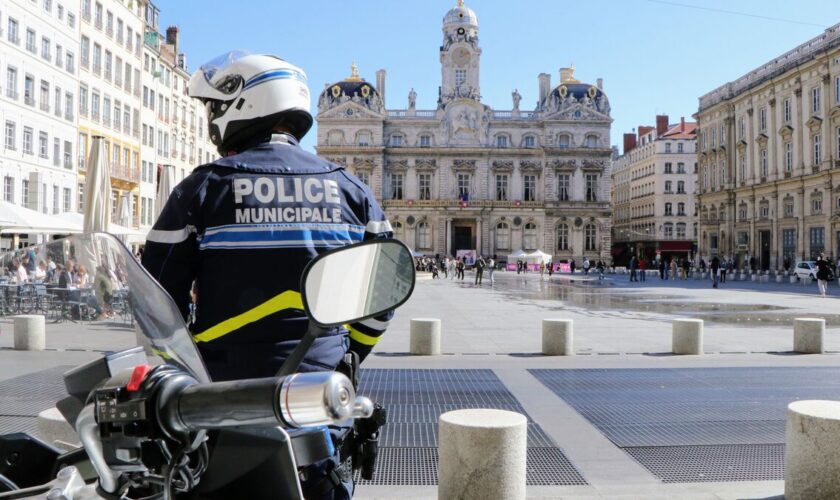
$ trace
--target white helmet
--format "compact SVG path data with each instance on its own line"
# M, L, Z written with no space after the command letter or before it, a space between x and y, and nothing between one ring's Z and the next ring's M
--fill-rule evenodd
M312 126L313 118L310 112L310 96L305 73L299 68L277 57L269 55L252 55L244 51L233 51L218 57L203 65L191 78L189 86L189 95L202 101L205 105L208 116L208 127L211 139L223 155L230 151L236 151L254 141L270 134L272 129L280 125L286 126L299 141Z

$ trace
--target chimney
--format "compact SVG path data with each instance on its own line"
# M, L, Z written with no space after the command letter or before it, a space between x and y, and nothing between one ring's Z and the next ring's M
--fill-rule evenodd
M685 131L685 121L684 117L681 117L680 127L680 131L684 133Z
M386 72L383 68L376 71L376 82L377 90L382 101L383 106L385 106L385 90Z
M603 90L603 78L598 78L596 81L596 85L598 89Z
M179 28L176 26L169 26L166 31L166 45L173 45L173 51L177 56L178 50Z
M668 115L656 115L656 133L657 137L663 136L668 129L669 123L669 119Z
M623 136L624 150L622 151L626 154L636 148L636 135L633 133L625 133Z
M548 96L551 90L551 76L546 73L540 73L538 77L539 87L539 102L543 103Z
M574 76L574 68L568 67L561 67L560 70L560 84L561 84L574 79L573 74Z

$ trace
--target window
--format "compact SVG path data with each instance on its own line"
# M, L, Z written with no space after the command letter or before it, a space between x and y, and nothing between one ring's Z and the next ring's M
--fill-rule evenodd
M672 163L668 162L666 162L664 166L664 173L668 174L673 173L672 170Z
M6 149L13 151L15 150L15 143L17 142L17 138L15 136L15 122L6 120Z
M678 210L677 215L680 216L684 216L686 215L685 210L685 204L684 202L680 202L679 204L678 202Z
M39 132L39 158L49 158L48 143L48 133L43 131Z
M791 102L790 98L788 98L783 101L783 121L786 123L790 123L791 119Z
M9 16L8 21L8 30L7 39L12 43L16 45L19 43L18 30L18 22Z
M88 116L88 91L87 87L82 85L79 89L79 111L80 115L84 116Z
M536 185L537 183L536 179L537 179L536 175L523 175L523 201L536 201L537 193Z
M422 173L418 175L419 197L420 200L431 200L431 191L432 173Z
M683 153L684 151L684 144L680 142L681 143L677 143L677 152L679 153Z
M596 230L595 226L591 224L587 224L584 228L584 246L586 251L596 251Z
M496 138L496 146L500 148L506 148L508 145L508 137L504 135L498 135Z
M672 216L673 215L672 210L672 203L668 202L670 203L665 203L664 208L665 210L664 215L668 216Z
M464 201L468 201L470 196L470 187L471 175L467 173L457 173L457 181L458 199Z
M835 104L836 104L840 105L840 76L836 76L835 79Z
M10 176L4 176L4 201L11 202L9 203L14 203L14 178Z
M792 172L793 160L792 143L789 141L784 143L785 155L785 171L789 173Z
M598 201L597 193L598 185L598 174L586 174L585 179L586 201L591 202Z
M811 211L812 215L818 215L822 213L822 196L814 196L811 200Z
M685 181L678 181L677 184L677 194L685 194Z
M27 28L26 33L26 50L32 53L36 53L36 41L35 43L36 36L34 30Z
M104 78L109 81L112 79L112 54L109 50L105 50L105 60L104 58L105 71Z
M23 152L26 154L33 154L33 129L30 127L24 127L23 138Z
M561 148L566 148L570 147L571 143L571 137L567 134L561 134L558 139L558 146Z
M61 116L61 112L62 96L60 87L55 87L54 92L54 111L56 116Z
M825 231L823 227L812 227L810 230L810 255L811 259L815 260L824 250L825 240Z
M391 173L391 200L403 200L403 174L397 173Z
M61 68L64 62L63 58L64 58L63 50L61 45L57 44L56 45L56 53L55 62L58 67Z
M568 201L570 198L570 174L558 174L558 200L563 201Z
M673 223L668 222L670 223L666 223L662 225L663 233L663 237L667 239L672 239L673 237Z
M794 205L793 201L785 201L784 204L784 216L787 217L793 217L794 215Z
M53 208L52 213L55 214L59 213L59 201L60 203L59 194L59 188L57 185L53 185L52 193L53 197L53 205L52 203Z
M819 114L820 110L820 106L821 92L820 87L815 87L811 89L811 102L812 114Z
M79 159L79 169L84 171L86 158L85 156L87 152L87 135L84 133L79 133L79 148L78 152L79 156L78 161Z
M68 27L72 28L71 29L75 28L76 20L75 14L71 13L68 12L67 17L67 21Z
M665 187L664 192L667 193L671 193L672 189L672 181L665 181Z
M392 134L390 140L390 145L393 147L398 147L403 145L403 139L402 135L396 134Z
M537 228L536 224L532 223L527 223L524 228L523 235L523 246L525 250L533 250L538 248L537 240Z
M685 239L686 237L686 224L684 223L677 223L676 226L676 235L677 239Z
M63 157L64 163L64 168L68 169L72 169L72 143L69 141L64 141L64 153Z
M43 5L44 9L48 12L51 13L52 9L52 0L44 0Z
M421 222L417 224L417 242L418 248L427 249L432 249L431 236L431 228L429 222Z
M532 148L536 146L536 141L534 136L529 135L524 137L524 141L523 143L524 147L528 148Z
M46 60L51 60L51 43L49 38L43 37L41 39L41 57Z
M70 188L63 188L63 212L67 212L71 211L71 198L72 196Z
M598 137L594 135L587 135L585 138L585 147L590 148L594 148L598 147Z
M496 175L496 201L504 201L508 200L508 181L509 177L505 174Z
M467 70L465 69L456 69L455 72L455 85L456 87L460 87L462 85L466 82Z
M101 67L102 51L101 47L98 43L94 43L93 48L93 56L92 60L93 66L93 72L99 75L101 71Z
M56 137L53 144L53 165L57 167L60 166L61 156L60 149L61 143L60 139Z
M819 134L814 135L812 140L813 148L813 166L819 166L822 160L821 157L821 135Z
M669 142L667 143L665 143L665 153L671 153L671 143Z
M82 36L80 41L81 63L82 67L87 68L89 67L90 55L90 39L86 36Z
M510 250L510 228L508 224L503 222L501 222L496 225L495 238L495 246L497 250Z
M768 174L768 164L767 149L760 149L760 167L761 177L766 178Z
M9 65L7 69L6 96L12 99L17 99L17 69ZM840 128L838 128L838 137L840 137Z
M431 145L431 136L427 134L420 135L419 142L420 147L430 147Z
M566 224L561 224L557 226L557 249L561 251L565 251L569 249L569 226Z
M29 192L29 180L25 179L22 182L22 206L29 208L29 203L30 199Z
M769 204L765 202L760 205L759 210L759 216L761 219L765 219L769 218Z

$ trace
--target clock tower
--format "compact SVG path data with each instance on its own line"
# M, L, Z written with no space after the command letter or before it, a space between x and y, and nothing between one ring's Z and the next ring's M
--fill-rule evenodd
M440 49L440 58L442 75L439 99L439 106L443 107L447 103L453 99L464 98L480 100L480 94L479 75L481 50L478 43L478 20L476 14L470 9L464 5L463 0L459 0L458 5L446 14L443 21L443 43Z

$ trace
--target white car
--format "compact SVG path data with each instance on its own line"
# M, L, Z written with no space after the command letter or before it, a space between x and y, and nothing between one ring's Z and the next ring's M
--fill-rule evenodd
M818 271L815 261L801 261L795 266L794 272L797 278L801 279L809 277L812 279L816 280L816 276ZM833 279L833 275L830 275L829 279Z

